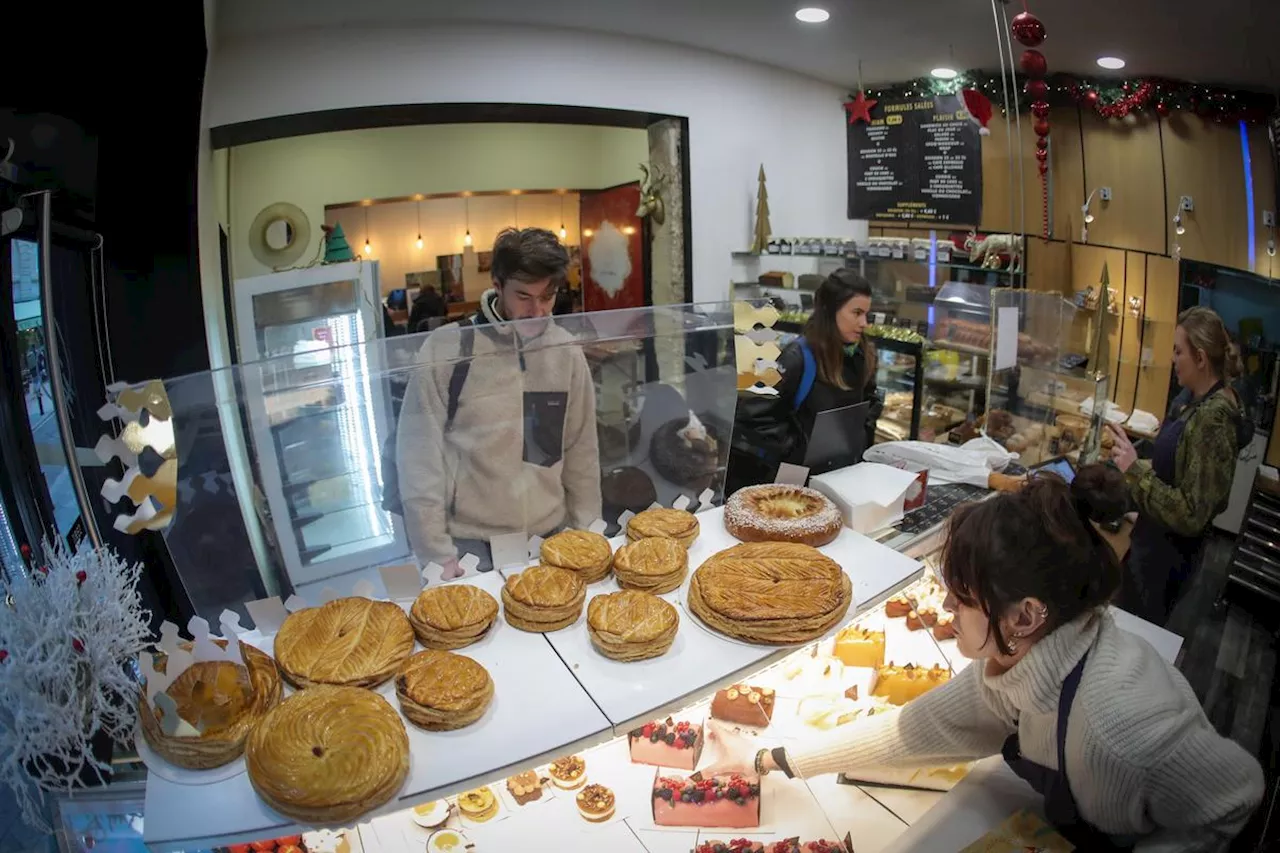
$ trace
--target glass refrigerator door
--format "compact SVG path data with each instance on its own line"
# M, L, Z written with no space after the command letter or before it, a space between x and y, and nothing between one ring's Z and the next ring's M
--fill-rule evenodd
M389 402L365 344L376 278L371 264L294 271L239 282L246 292L236 294L251 305L250 336L261 369L246 371L246 385L260 383L261 389L248 388L250 408L261 407L253 419L259 466L285 564L295 586L372 565L404 555L408 548L395 518L381 508L380 450L392 427ZM327 274L324 280L306 281L320 273Z

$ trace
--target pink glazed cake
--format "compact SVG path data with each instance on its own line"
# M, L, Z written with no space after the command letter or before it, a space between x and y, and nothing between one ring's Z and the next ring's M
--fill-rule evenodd
M696 781L689 778L670 777L658 774L654 781L652 805L655 824L661 826L681 826L711 828L754 828L760 825L760 780L758 776L737 774L717 776Z
M685 722L675 722L669 716L665 721L648 723L628 733L631 762L680 769L692 772L697 766L704 744L701 725Z

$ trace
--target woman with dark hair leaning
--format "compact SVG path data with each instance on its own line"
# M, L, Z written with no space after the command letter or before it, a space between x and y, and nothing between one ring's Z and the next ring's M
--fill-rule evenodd
M812 428L819 413L869 401L864 440L867 447L873 442L876 421L883 407L876 391L876 350L863 334L868 324L872 292L870 284L853 270L842 268L829 275L815 291L813 311L799 338L786 347L778 360L782 380L775 386L778 396L744 396L740 400L736 417L726 495L743 486L773 481L780 462L802 464ZM806 361L810 365L806 380Z
M1213 518L1227 507L1239 448L1248 442L1253 431L1230 384L1242 372L1239 353L1219 316L1207 307L1193 307L1180 314L1174 338L1173 370L1183 391L1176 397L1156 439L1151 460L1140 460L1124 429L1109 424L1114 439L1113 462L1126 476L1129 494L1139 516L1133 530L1120 605L1155 624L1164 624L1200 564L1205 534Z
M1084 467L1070 487L1054 475L1035 475L1023 490L961 507L951 518L942 558L942 575L949 592L944 607L954 614L959 652L975 662L949 681L891 713L874 715L798 745L767 750L718 725L708 728L719 758L705 773L751 768L805 778L866 767L923 767L953 764L1001 753L1011 769L1043 795L1046 816L1079 851L1122 849L1175 851L1212 850L1238 833L1263 796L1261 766L1241 746L1216 734L1184 677L1143 640L1119 628L1105 607L1121 580L1115 554L1091 523L1111 517L1124 505L1123 477L1108 465Z

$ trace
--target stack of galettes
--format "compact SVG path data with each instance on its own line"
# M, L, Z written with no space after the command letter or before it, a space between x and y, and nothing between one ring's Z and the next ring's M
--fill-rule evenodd
M588 633L593 644L603 655L612 659L626 662L652 658L666 653L673 643L679 626L679 617L675 607L666 601L654 595L633 590L622 591L596 596L589 602L587 618Z
M620 548L614 558L614 572L620 587L656 594L667 593L679 588L686 577L688 565L687 548L674 539L662 538L646 538L631 542Z
M690 580L687 601L691 612L716 631L748 642L777 645L804 643L821 637L843 619L852 601L851 581L840 566L811 546L784 542L757 542L738 545L715 554L697 569Z
M571 626L580 617L585 599L585 584L579 575L569 570L540 564L507 578L501 593L506 621L514 628L531 632L551 632Z
M578 530L566 530L552 536L542 543L540 553L542 565L565 569L574 572L586 584L594 583L608 577L613 557L613 552L608 540L598 533Z
M648 538L666 538L675 540L688 549L698 537L700 530L699 521L693 514L683 510L660 508L654 508L642 512L629 519L627 526L627 539L632 542Z

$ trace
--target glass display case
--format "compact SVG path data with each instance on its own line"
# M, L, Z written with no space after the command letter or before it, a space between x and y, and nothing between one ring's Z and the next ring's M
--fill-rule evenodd
M285 569L294 584L318 580L406 554L405 534L397 519L380 505L381 485L379 450L392 431L393 415L388 387L374 380L379 353L366 344L375 340L381 319L377 262L356 261L281 272L235 282L237 330L242 362L260 362L261 368L245 371L245 408L260 481Z

